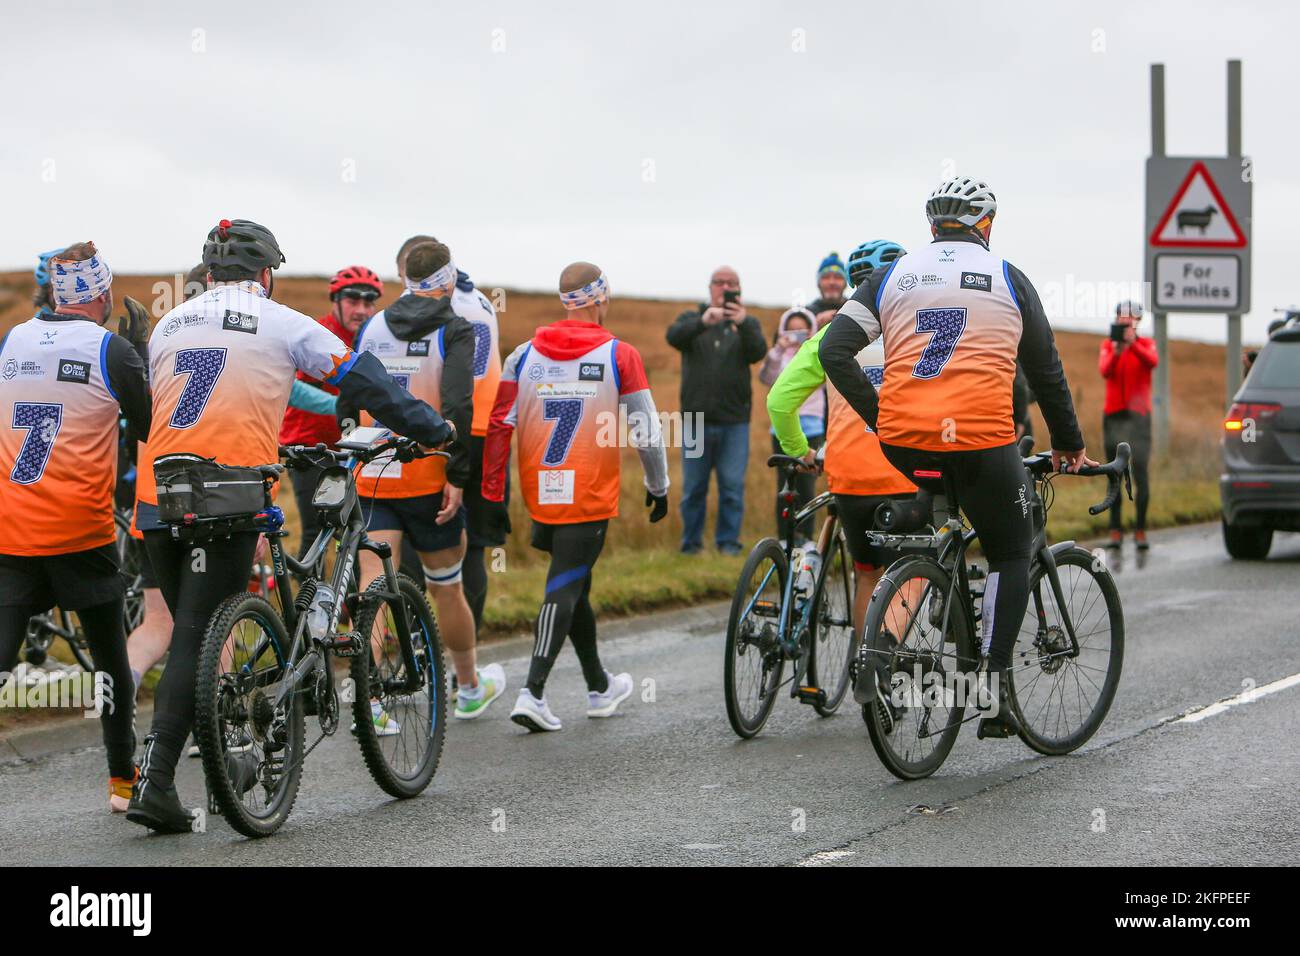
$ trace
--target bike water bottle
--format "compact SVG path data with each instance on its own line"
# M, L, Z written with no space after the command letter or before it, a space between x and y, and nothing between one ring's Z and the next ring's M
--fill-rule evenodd
M309 608L307 618L307 628L311 637L316 640L320 640L328 636L330 615L334 601L334 593L329 585L322 582L318 585Z
M809 596L814 589L816 580L821 564L821 555L815 546L809 546L802 554L799 564L799 570L796 582L796 588Z

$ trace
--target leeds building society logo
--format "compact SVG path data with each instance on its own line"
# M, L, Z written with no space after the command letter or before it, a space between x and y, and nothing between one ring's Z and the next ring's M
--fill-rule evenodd
M603 381L605 365L601 363L584 363L580 365L579 376L579 381Z
M258 316L231 310L225 310L222 327L226 330L256 334L258 325Z
M961 288L986 292L991 291L991 275L969 272L963 272L961 275Z
M85 384L90 384L90 363L66 359L59 360L57 380L61 382L67 382Z

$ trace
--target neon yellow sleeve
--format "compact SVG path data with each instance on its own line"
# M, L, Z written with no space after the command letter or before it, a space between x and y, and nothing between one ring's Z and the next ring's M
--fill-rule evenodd
M809 445L799 423L799 410L810 395L825 383L826 377L818 356L818 348L829 324L802 345L794 357L778 377L767 395L767 408L772 425L784 453L796 457L801 457L807 453Z

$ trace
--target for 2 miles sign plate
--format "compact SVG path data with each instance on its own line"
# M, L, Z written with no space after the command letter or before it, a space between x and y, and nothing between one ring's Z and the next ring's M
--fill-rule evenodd
M1146 166L1146 278L1152 287L1153 305L1157 311L1201 312L1239 314L1250 309L1250 267L1252 204L1251 161L1244 157L1150 157Z

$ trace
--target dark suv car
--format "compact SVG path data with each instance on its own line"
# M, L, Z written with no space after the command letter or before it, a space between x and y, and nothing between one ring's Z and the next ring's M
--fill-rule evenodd
M1261 559L1267 556L1275 530L1300 531L1300 312L1290 312L1257 356L1228 413L1222 443L1224 471L1220 478L1224 540L1228 553L1235 559Z

